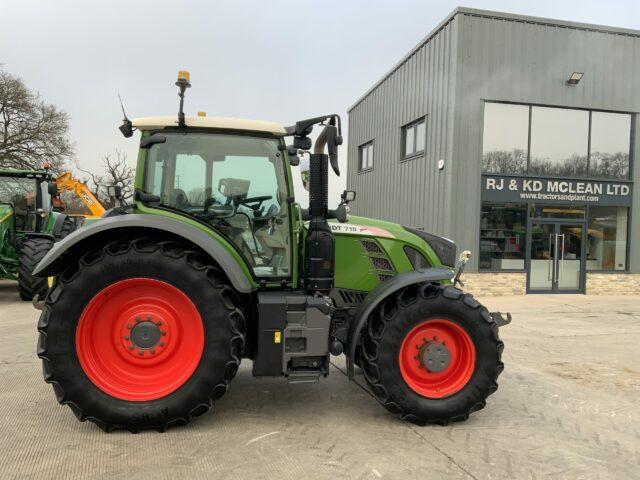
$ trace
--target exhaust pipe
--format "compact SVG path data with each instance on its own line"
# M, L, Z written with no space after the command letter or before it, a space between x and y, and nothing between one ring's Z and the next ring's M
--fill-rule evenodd
M304 285L307 290L322 292L327 292L333 288L334 280L334 259L335 243L333 234L327 221L328 205L328 175L329 155L324 153L328 138L331 137L330 129L335 129L334 125L326 125L316 140L313 152L310 156L309 187L309 212L310 220L306 242L305 271Z

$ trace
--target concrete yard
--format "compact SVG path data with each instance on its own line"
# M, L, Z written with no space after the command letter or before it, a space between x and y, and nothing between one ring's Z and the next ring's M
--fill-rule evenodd
M106 434L90 423L79 423L68 408L57 404L51 386L43 382L40 363L35 354L38 312L28 303L20 303L15 282L0 282L0 478L99 478L110 479L155 478L276 479L355 478L359 479L492 478L640 478L640 298L570 295L488 298L485 303L492 309L513 312L513 323L500 331L506 346L503 358L506 366L497 392L489 398L487 407L464 422L445 427L436 426L420 427L394 419L367 393L361 374L355 384L346 381L343 358L336 358L330 376L317 385L290 385L283 379L252 379L249 362L244 362L229 391L210 413L184 428L133 435L125 432Z

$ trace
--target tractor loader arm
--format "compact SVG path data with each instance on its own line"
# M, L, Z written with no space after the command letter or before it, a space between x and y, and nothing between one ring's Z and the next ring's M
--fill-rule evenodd
M60 192L70 191L76 194L81 201L89 210L92 216L101 217L105 212L104 208L86 185L78 179L74 178L70 172L67 172L57 177L56 182L59 193Z

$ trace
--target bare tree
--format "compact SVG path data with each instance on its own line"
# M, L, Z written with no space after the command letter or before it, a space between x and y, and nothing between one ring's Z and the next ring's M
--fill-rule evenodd
M114 206L114 201L108 195L107 187L114 185L119 185L122 190L122 194L125 201L131 201L134 191L133 187L134 173L132 167L128 165L126 153L116 150L115 156L110 154L104 155L102 160L103 170L102 174L83 169L77 164L77 168L87 176L83 181L91 190L105 208L110 208Z
M0 63L0 168L40 169L47 161L54 172L62 171L65 163L73 153L73 148L68 138L68 115L63 111L41 99L39 94L29 90L20 78L5 71Z

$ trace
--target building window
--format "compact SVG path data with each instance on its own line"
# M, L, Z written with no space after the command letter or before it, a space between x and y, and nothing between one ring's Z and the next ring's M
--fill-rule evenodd
M364 171L369 170L373 168L373 141L363 144L364 145L359 146L359 171Z
M589 133L589 111L582 110L540 107L532 107L531 120L531 138L529 174L544 176L583 177L587 176L588 143Z
M591 177L624 180L629 178L629 168L631 129L631 116L627 114L622 114L603 112L592 112L591 129L591 143L589 168Z
M490 102L485 102L484 119L482 165L482 173L560 177L598 178L620 180L628 180L630 172L631 132L631 115L619 113Z
M493 103L486 103L484 113L483 153L482 158L482 173L503 174L526 174L527 162L529 118L529 107L524 105Z
M527 219L527 207L523 204L482 204L481 221L479 268L486 270L524 270L525 265Z
M628 219L628 207L589 207L586 266L587 270L601 270L605 271L626 270L627 235Z
M403 158L413 157L424 153L426 138L426 129L425 118L422 118L407 125L402 128L403 146Z

